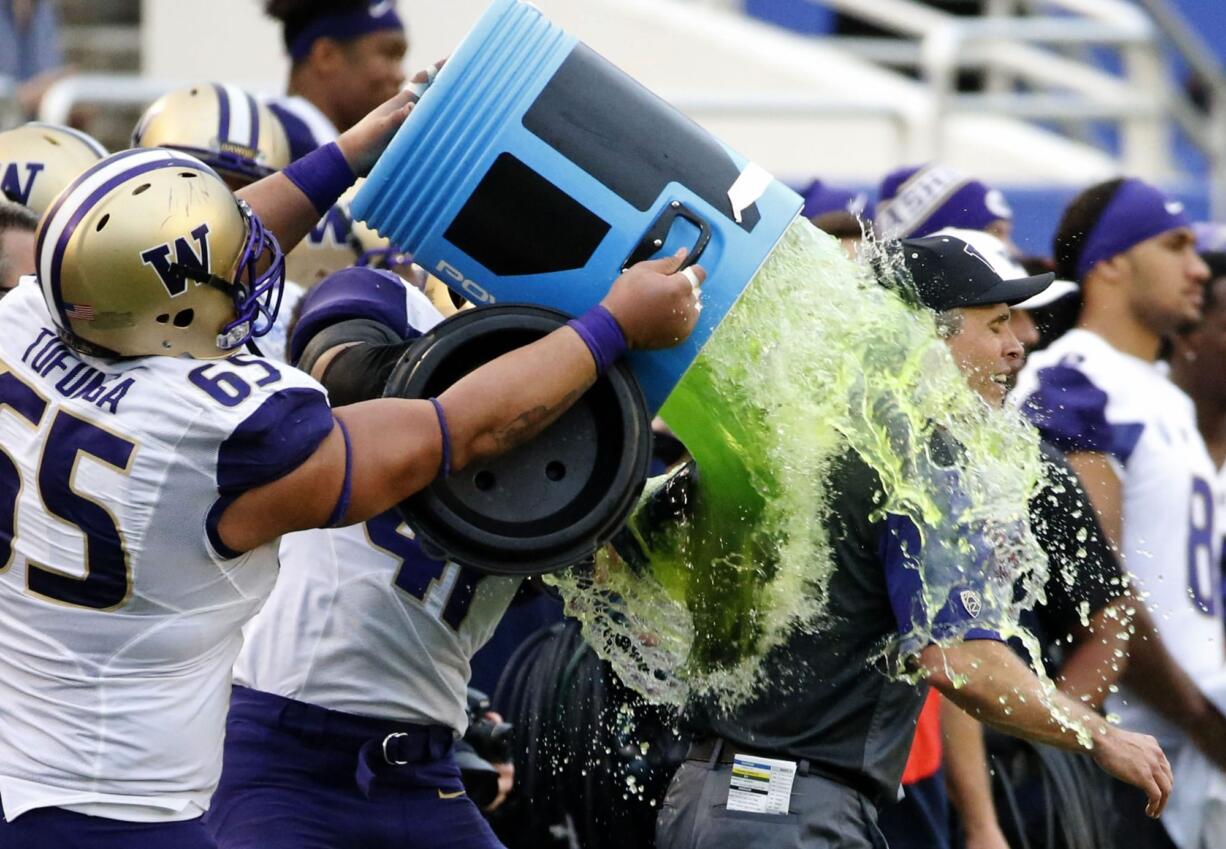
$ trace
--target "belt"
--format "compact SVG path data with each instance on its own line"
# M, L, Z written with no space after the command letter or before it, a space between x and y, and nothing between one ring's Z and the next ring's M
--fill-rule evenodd
M704 762L713 767L717 764L732 764L737 755L795 761L797 765L797 774L801 776L814 775L842 785L858 793L878 807L883 793L877 784L866 776L842 771L816 764L810 760L785 753L776 753L742 748L721 737L701 739L692 744L687 755L687 760Z
M451 751L455 735L451 728L439 725L426 725L354 715L236 685L233 689L231 714L253 712L258 721L269 721L276 727L302 738L313 745L339 750L358 750L369 743L373 743L379 757L391 767L437 760Z

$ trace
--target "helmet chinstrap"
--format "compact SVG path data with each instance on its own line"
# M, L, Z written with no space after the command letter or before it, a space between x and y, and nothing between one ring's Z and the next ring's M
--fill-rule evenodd
M281 306L284 289L285 273L284 254L274 234L267 230L246 202L239 200L238 205L247 227L247 240L236 267L235 279L231 281L198 269L175 264L176 270L186 278L219 289L232 297L235 307L235 319L223 326L217 338L217 346L223 350L233 350L253 339L265 335L272 329ZM269 262L263 273L258 268L267 255Z

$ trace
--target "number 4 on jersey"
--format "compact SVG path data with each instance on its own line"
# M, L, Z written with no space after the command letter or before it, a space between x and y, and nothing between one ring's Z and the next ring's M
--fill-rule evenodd
M445 623L452 629L458 631L473 601L478 584L484 576L472 569L428 557L414 537L412 530L393 512L387 512L369 521L364 525L371 544L401 561L394 580L395 586L422 604L428 612Z

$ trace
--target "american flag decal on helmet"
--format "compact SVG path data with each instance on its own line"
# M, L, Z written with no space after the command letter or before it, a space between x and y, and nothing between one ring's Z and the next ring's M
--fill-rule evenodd
M64 313L66 317L73 320L90 321L95 320L96 316L95 309L90 305L64 303L65 308Z

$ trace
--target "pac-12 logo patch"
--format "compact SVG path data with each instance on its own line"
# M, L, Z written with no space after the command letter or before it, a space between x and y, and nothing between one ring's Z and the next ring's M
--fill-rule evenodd
M190 235L196 244L196 248L192 246L186 238L180 237L176 238L173 243L166 243L147 250L140 254L143 263L153 268L158 275L171 297L176 297L187 291L187 281L182 272L184 270L200 271L207 275L211 273L209 241L209 228L207 224L202 224L191 231ZM171 257L172 250L174 255L173 261Z
M977 618L982 610L982 603L979 594L971 590L962 590L960 593L960 599L968 614L973 618Z

